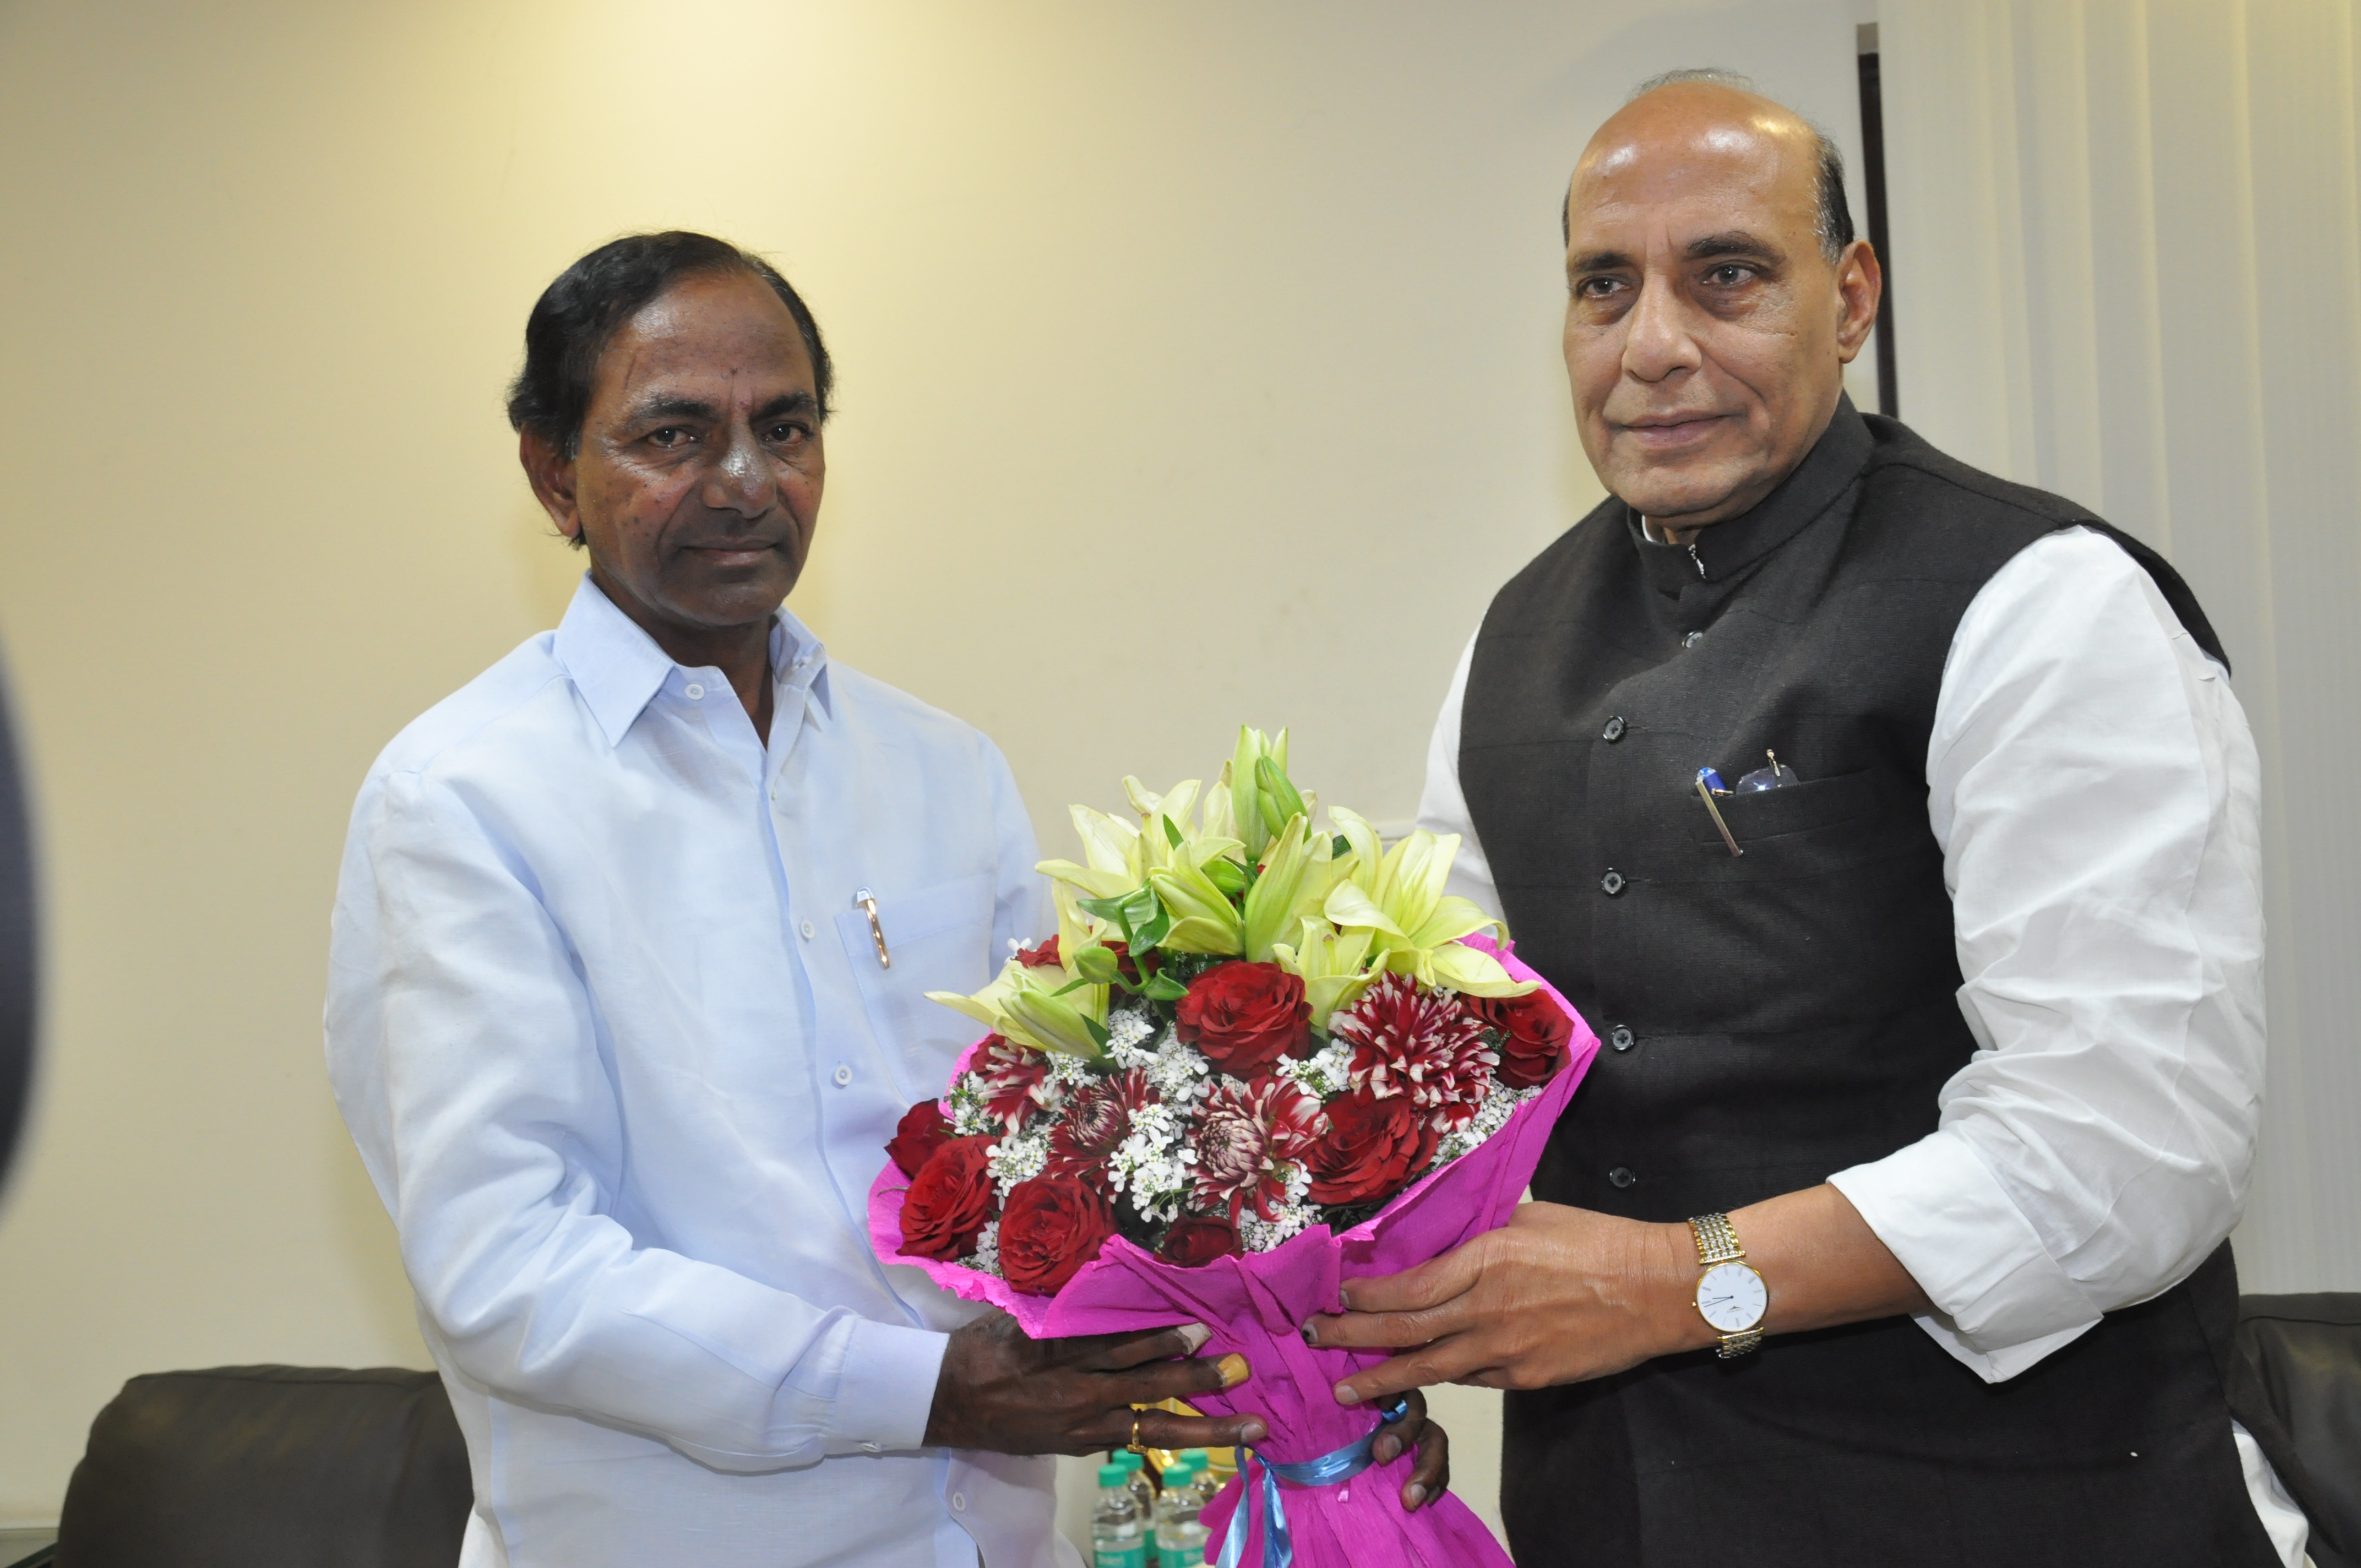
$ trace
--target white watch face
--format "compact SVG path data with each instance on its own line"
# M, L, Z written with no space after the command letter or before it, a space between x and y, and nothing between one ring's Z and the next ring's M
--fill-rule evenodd
M1705 1273L1697 1286L1696 1298L1697 1308L1709 1325L1723 1333L1741 1332L1758 1327L1767 1311L1767 1289L1762 1277L1752 1267L1741 1263L1730 1262L1719 1265Z

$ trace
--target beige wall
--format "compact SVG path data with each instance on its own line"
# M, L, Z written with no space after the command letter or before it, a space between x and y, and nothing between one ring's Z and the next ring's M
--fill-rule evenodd
M317 1029L327 910L346 807L370 757L401 724L560 612L578 561L549 539L515 472L498 402L534 292L581 249L633 227L704 226L774 255L815 302L843 370L823 532L796 607L842 656L983 726L1005 744L1046 834L1071 798L1110 803L1126 770L1161 782L1208 767L1238 721L1294 725L1299 775L1381 819L1410 815L1431 710L1489 591L1598 497L1564 412L1554 207L1576 147L1632 79L1679 63L1738 65L1854 140L1850 4L1264 4L558 3L143 5L0 0L0 622L36 763L50 904L49 1054L28 1161L0 1214L0 1523L52 1518L92 1413L134 1372L239 1362L422 1363L394 1246L324 1090ZM1462 1486L1489 1500L1488 1406L1464 1395Z

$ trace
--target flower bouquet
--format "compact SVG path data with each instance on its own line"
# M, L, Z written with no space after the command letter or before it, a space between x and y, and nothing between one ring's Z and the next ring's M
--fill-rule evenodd
M1340 1309L1340 1280L1411 1267L1508 1220L1598 1042L1568 1005L1492 937L1499 923L1443 889L1458 841L1420 831L1386 850L1367 820L1300 793L1286 773L1286 740L1246 729L1213 786L1188 782L1159 796L1126 779L1138 824L1075 806L1086 862L1048 861L1060 927L972 997L930 992L990 1029L961 1058L946 1097L910 1109L870 1196L872 1241L886 1262L917 1266L953 1294L1002 1307L1035 1337L1130 1332L1199 1321L1213 1332L1203 1354L1244 1353L1255 1371L1249 1384L1194 1401L1211 1414L1260 1413L1270 1433L1204 1518L1222 1561L1342 1568L1508 1563L1482 1523L1454 1496L1405 1514L1399 1498L1411 1453L1366 1477L1380 1413L1336 1404L1332 1385L1382 1354L1305 1346L1298 1332L1306 1317Z

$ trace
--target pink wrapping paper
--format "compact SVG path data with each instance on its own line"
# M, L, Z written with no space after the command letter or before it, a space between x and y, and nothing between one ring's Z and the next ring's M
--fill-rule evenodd
M1162 1263L1123 1237L1115 1237L1052 1298L1023 1295L1002 1279L949 1264L900 1255L900 1210L909 1181L890 1161L871 1190L872 1245L885 1262L919 1267L948 1292L1006 1310L1033 1338L1136 1332L1198 1321L1213 1331L1203 1357L1237 1352L1248 1358L1254 1376L1237 1389L1195 1397L1191 1403L1210 1414L1252 1413L1265 1418L1270 1433L1255 1452L1285 1464L1312 1460L1359 1441L1379 1422L1372 1409L1337 1405L1332 1387L1345 1376L1387 1358L1381 1352L1312 1348L1301 1342L1299 1327L1312 1315L1340 1310L1342 1279L1400 1272L1506 1223L1529 1183L1554 1124L1597 1052L1599 1041L1563 996L1511 954L1479 936L1466 943L1495 954L1515 979L1536 981L1574 1022L1565 1067L1487 1143L1408 1188L1376 1216L1337 1235L1314 1225L1275 1250L1186 1268ZM1414 1457L1406 1453L1337 1486L1281 1488L1297 1563L1303 1568L1460 1568L1468 1564L1509 1565L1510 1560L1467 1505L1449 1494L1410 1514L1399 1501ZM1243 1491L1235 1480L1206 1511L1208 1563L1214 1559ZM1260 1517L1257 1508L1244 1562L1261 1562Z

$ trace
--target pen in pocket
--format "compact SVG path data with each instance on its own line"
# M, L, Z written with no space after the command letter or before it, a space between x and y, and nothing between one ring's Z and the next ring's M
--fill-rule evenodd
M877 904L870 889L863 887L857 890L853 896L853 905L865 912L881 969L891 969L892 960L878 913Z
M1726 823L1716 802L1716 795L1730 794L1717 771L1710 767L1701 767L1696 772L1695 787L1719 832L1733 857L1742 856L1743 852Z

